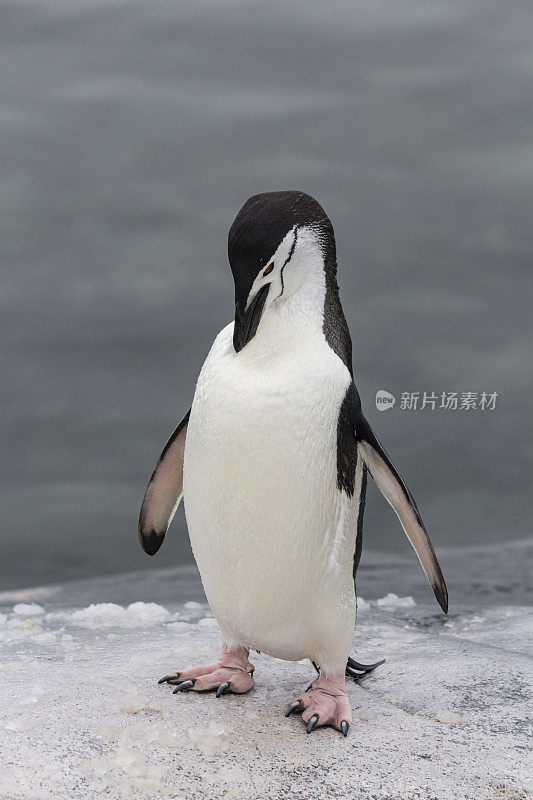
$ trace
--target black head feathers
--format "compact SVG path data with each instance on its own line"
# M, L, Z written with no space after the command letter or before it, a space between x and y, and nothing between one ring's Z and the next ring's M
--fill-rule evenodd
M255 276L267 263L289 231L295 227L312 226L320 233L325 246L333 247L333 261L335 261L335 247L333 227L322 206L314 198L301 191L293 190L262 193L252 196L241 208L230 229L228 237L228 254L231 268L235 279L242 279L253 271Z

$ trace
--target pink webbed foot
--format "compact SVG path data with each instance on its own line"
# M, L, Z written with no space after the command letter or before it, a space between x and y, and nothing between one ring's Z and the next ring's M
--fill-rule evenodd
M321 674L318 679L312 683L309 689L293 701L287 709L286 716L295 713L301 713L303 721L307 724L306 730L309 735L315 728L329 726L334 728L346 736L352 719L351 707L346 693L344 676L333 678Z
M253 674L255 667L248 661L248 652L244 647L234 650L222 649L218 663L186 669L161 678L158 683L167 683L175 686L174 693L190 690L200 692L216 690L216 696L219 697L227 692L237 693L239 694L248 692L254 685Z

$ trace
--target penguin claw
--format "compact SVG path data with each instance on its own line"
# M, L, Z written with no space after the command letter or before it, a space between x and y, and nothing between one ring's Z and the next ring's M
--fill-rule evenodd
M175 679L179 678L179 673L177 673L173 675L169 675L165 676L158 680L157 684L162 684L167 682L171 680L171 679Z
M318 717L317 715L313 715L310 719L307 725L306 730L307 734L309 734L316 728L318 721Z
M195 679L191 679L182 682L177 685L173 691L173 694L175 694L185 690L187 690L193 687L195 683Z
M284 713L287 718L294 712L302 715L302 719L308 735L317 728L330 727L346 736L351 722L351 708L346 692L344 676L330 677L323 674L312 684L308 691L303 693L291 702Z
M302 703L298 700L296 700L289 705L285 712L285 717L289 717L294 711L296 711L301 708Z
M347 663L345 670L345 675L352 678L355 681L360 680L368 676L374 670L385 662L385 658L373 664L365 665L349 657Z
M354 681L360 680L364 678L368 677L369 673L365 672L358 672L350 668L346 668L346 672L345 673L347 677L351 677Z
M347 663L346 668L347 672L349 669L354 670L359 670L366 674L371 672L379 666L385 663L385 658L373 664L367 665L361 663L349 657Z
M243 694L249 691L254 685L253 677L254 667L248 660L248 651L244 648L230 651L223 647L218 662L186 668L169 675L164 676L158 683L167 683L177 693L194 688L194 692L204 692L213 691L219 697L227 691L237 694Z

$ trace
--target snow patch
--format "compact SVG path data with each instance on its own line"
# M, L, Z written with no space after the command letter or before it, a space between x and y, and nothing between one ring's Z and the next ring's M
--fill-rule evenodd
M48 644L55 643L56 639L57 633L56 631L46 631L35 636L35 641L41 644Z
M137 714L141 711L149 709L150 706L146 698L142 696L138 690L132 689L125 697L120 708L120 711L130 714Z
M394 593L388 593L385 597L379 598L376 602L377 607L393 608L408 608L415 607L416 604L412 596L400 597Z
M155 603L136 602L125 607L112 603L106 603L92 604L86 608L73 612L71 620L73 625L86 628L108 628L112 627L129 628L150 626L170 619L172 614L162 606Z
M94 776L89 778L91 788L97 792L112 791L119 785L123 791L122 797L129 797L140 790L144 794L160 793L161 780L163 772L163 766L150 764L146 755L134 749L130 743L120 741L115 751L109 755L93 759L88 765Z
M217 722L211 721L208 727L200 726L189 729L188 734L190 739L203 754L212 756L222 748L227 731L223 725Z
M441 800L494 800L496 795L521 800L527 796L527 695L532 663L525 646L531 630L531 610L524 605L501 605L501 595L483 594L480 603L455 601L451 628L429 600L412 611L411 584L402 583L400 570L393 584L403 595L386 594L389 586L375 582L376 601L359 601L360 618L351 654L365 661L387 658L359 687L346 683L355 718L347 739L326 728L307 736L300 717L283 717L287 704L315 678L310 662L292 663L254 653L256 685L252 693L215 699L213 694L172 694L172 687L156 684L161 675L189 665L208 664L217 658L219 643L215 621L204 602L174 611L153 603L131 603L131 576L113 577L107 593L100 584L92 596L72 584L64 589L62 610L28 616L13 612L13 601L5 605L0 631L3 664L0 685L0 798L19 800L62 800L66 797L148 800L175 797L190 800L283 797L345 797L347 785L351 800L434 798ZM109 598L123 604L100 603L77 609L80 596L99 601ZM501 571L502 549L495 572ZM146 592L142 597L164 597Z
M190 628L190 624L184 621L174 621L176 622L172 622L167 625L167 629L178 630L186 630Z
M197 624L201 627L207 627L211 628L217 626L217 622L215 618L213 617L207 617L200 619Z
M18 603L13 608L13 613L18 616L27 617L38 616L44 614L45 612L44 608L37 604Z

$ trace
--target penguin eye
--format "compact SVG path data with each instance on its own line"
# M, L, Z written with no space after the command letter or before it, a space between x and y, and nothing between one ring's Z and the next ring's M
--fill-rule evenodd
M266 276L271 273L274 267L274 263L272 262L263 272L263 276Z

